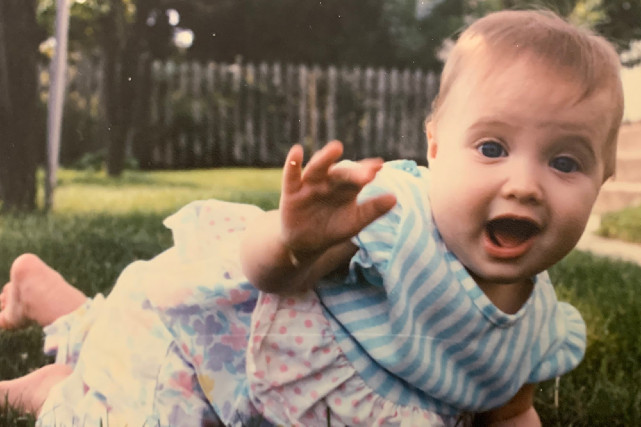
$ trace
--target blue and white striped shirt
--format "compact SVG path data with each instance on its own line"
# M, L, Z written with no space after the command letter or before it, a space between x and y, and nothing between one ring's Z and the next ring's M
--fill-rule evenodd
M456 415L464 411L480 411L497 407L507 402L524 384L538 382L564 374L577 366L584 355L586 338L585 325L578 311L568 304L558 302L546 271L537 275L532 295L516 314L506 314L499 310L479 288L463 266L445 246L433 222L427 195L429 181L428 170L409 161L388 162L360 195L361 200L382 193L395 193L398 203L390 212L364 229L353 241L360 249L352 259L348 279L323 283L317 290L343 352L367 384L382 396L397 404L417 406L445 415Z

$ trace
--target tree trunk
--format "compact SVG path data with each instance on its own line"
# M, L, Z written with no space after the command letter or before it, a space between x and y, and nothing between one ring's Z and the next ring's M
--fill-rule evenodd
M135 133L136 127L142 125L136 121L142 117L138 109L147 107L141 104L140 98L143 94L146 76L140 75L144 68L144 62L149 61L144 38L147 17L153 4L152 0L138 0L136 7L136 16L133 24L127 24L122 0L111 0L110 12L106 15L103 24L104 37L103 44L105 71L105 101L106 109L108 149L107 160L107 169L110 176L119 176L124 169L126 156L131 154L132 139Z
M44 151L44 140L39 131L43 129L43 117L38 108L37 89L37 60L38 28L36 20L36 0L1 0L0 5L0 195L3 210L33 210L36 205L36 170L37 164Z
M103 18L103 31L104 37L102 43L104 58L104 88L106 121L107 129L106 135L107 139L107 169L110 176L119 176L124 168L126 134L126 118L122 110L124 93L121 83L123 68L123 53L126 41L126 23L123 6L121 0L111 0L109 12Z

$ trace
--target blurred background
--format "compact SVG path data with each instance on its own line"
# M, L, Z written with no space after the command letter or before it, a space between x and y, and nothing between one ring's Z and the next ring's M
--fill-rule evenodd
M576 24L588 27L608 37L620 51L626 90L626 122L641 118L641 0L561 0L557 1L475 0L80 0L3 0L0 4L0 198L3 208L30 210L36 208L36 169L46 164L47 124L47 100L51 81L49 67L56 46L55 31L56 13L65 3L69 10L68 51L59 163L70 168L106 168L110 176L118 176L126 168L155 169L183 169L228 166L278 166L291 143L302 143L310 152L334 137L345 142L347 158L377 155L386 158L406 157L424 163L425 141L422 125L438 87L438 74L449 49L459 30L471 21L491 11L509 8L537 7L554 10Z

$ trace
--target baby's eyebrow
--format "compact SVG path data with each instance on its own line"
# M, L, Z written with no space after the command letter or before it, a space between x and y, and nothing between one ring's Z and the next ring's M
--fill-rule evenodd
M581 151L586 153L589 157L591 161L597 161L597 154L594 149L594 147L589 138L583 135L579 134L574 134L563 138L564 144L573 146L571 148L579 148Z
M494 128L503 127L512 128L516 128L517 126L511 124L509 120L507 120L495 117L484 117L474 122L470 127L471 130L474 130L478 128L483 128L490 127Z
M571 142L582 147L587 151L596 159L596 153L594 149L593 142L583 125L565 122L550 121L541 123L541 127L546 127L557 130L563 133L559 137L560 140Z

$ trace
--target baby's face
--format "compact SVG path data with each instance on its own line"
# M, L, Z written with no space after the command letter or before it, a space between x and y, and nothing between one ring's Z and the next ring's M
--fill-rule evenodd
M447 246L467 268L485 291L496 284L529 284L532 277L558 261L574 247L583 232L603 179L604 162L602 158L611 119L607 108L613 104L607 90L600 90L578 102L579 89L545 67L521 59L515 63L493 68L494 64L487 64L465 71L458 77L434 121L428 125L428 156L431 172L430 200L436 224Z

